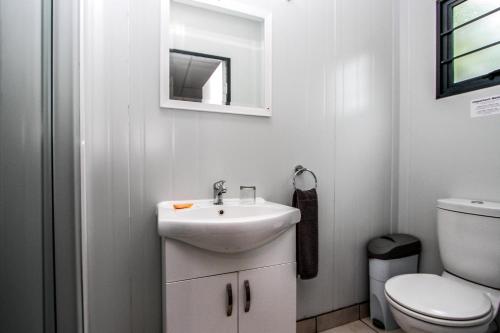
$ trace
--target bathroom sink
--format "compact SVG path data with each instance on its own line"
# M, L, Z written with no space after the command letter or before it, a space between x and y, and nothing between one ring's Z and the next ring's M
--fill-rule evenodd
M223 205L214 205L213 200L173 201L162 202L158 204L158 231L160 236L178 240L200 248L216 252L227 253L236 253L255 249L273 240L300 221L300 210L291 207L266 201L259 197L254 204L242 204L239 199L225 199ZM193 204L192 208L180 209L174 209L173 205L188 202Z

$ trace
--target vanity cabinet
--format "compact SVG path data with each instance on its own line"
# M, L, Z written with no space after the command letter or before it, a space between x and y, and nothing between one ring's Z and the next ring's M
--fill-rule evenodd
M287 264L245 271L238 273L238 279L240 288L239 293L239 305L238 312L239 326L238 333L284 333L295 332L296 320L296 272L295 263ZM245 308L247 303L246 298L245 281L248 281L250 292L250 306L247 312Z
M296 270L295 247L295 228L293 227L271 242L259 248L246 252L226 254L207 251L175 240L164 238L162 242L164 291L163 296L164 333L294 333L296 328Z
M238 283L237 273L227 274L171 283L168 283L166 287L166 314L167 318L166 327L166 332L171 333L199 333L204 332L235 333L238 329L237 294L236 296ZM231 300L228 296L228 292L231 293Z
M296 298L295 263L284 264L226 274L170 283L166 284L166 333L256 333L290 333L295 331L296 305Z

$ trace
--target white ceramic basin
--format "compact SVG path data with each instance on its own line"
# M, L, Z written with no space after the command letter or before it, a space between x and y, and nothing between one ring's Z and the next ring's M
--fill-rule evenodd
M224 199L224 205L213 205L213 200L175 201L162 202L158 204L158 229L160 236L175 239L206 250L225 253L234 253L246 251L259 247L271 241L300 221L300 210L291 207L266 201L258 197L255 204L249 205L240 203L239 199ZM194 203L192 208L176 210L172 206L178 203Z

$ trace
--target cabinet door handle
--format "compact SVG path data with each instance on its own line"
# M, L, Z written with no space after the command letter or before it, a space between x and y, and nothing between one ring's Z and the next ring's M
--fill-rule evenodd
M246 280L244 281L245 293L245 306L244 310L245 312L249 312L251 304L251 296L250 285L248 280Z
M227 298L227 303L226 312L228 317L232 315L233 307L233 297L232 286L229 282L226 286Z

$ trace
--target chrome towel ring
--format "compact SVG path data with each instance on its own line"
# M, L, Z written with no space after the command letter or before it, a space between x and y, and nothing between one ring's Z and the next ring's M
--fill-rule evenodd
M316 176L313 171L310 170L306 168L301 165L297 165L294 169L293 184L294 189L297 189L296 184L296 177L301 175L305 172L309 172L314 178L315 182L315 186L314 188L316 189L318 185L318 181Z

